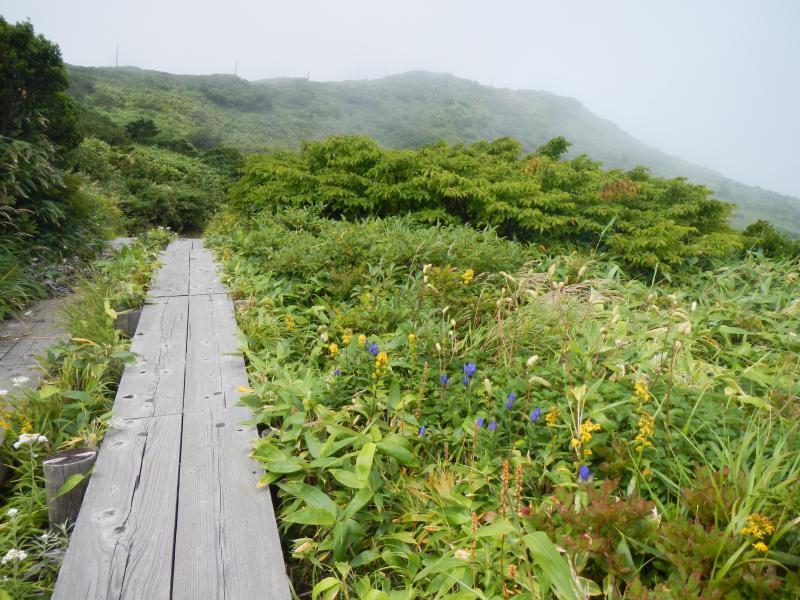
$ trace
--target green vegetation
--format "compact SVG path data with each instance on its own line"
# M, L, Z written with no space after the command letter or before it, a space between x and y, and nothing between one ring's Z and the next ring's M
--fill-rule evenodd
M569 144L562 138L554 138L535 153L521 158L521 144L507 138L465 146L440 143L414 151L383 150L369 138L340 136L304 145L300 153L282 152L253 156L246 164L241 181L231 189L231 206L246 214L286 206L324 205L326 214L351 218L411 214L420 221L496 226L502 236L561 248L569 244L602 250L632 269L681 269L685 262L729 255L740 243L739 236L727 227L728 206L707 198L709 191L680 179L668 180L656 178L640 167L629 172L600 170L599 164L582 155L569 161L558 161Z
M295 149L304 141L340 134L367 135L389 148L416 148L442 140L452 143L473 142L507 136L519 140L527 153L559 135L574 143L572 157L585 153L609 168L628 170L644 164L658 176L672 178L682 176L709 187L721 200L738 205L732 223L739 229L759 219L767 219L795 237L800 235L800 200L742 184L649 147L620 130L617 126L590 113L576 100L538 91L519 91L492 88L452 76L418 72L371 81L314 82L303 79L278 79L251 83L230 75L186 76L129 68L102 68L70 67L71 92L81 106L80 122L83 132L116 144L126 138L125 125L140 118L151 119L164 139L185 139L201 149L223 144L245 151L260 151L267 147Z
M43 280L51 279L53 266L75 256L86 258L94 254L108 231L111 211L102 197L98 197L81 179L67 173L65 153L80 141L75 122L76 109L72 100L65 93L67 85L66 72L57 47L41 36L36 36L30 23L9 24L0 17L0 129L0 281L3 291L0 295L0 320L44 293Z
M94 138L86 138L72 155L75 167L92 179L98 191L108 197L121 212L121 222L126 231L140 231L152 226L165 226L179 232L200 230L213 211L221 204L229 181L224 173L195 156L187 156L158 146L132 145L115 147Z
M121 311L141 306L159 253L171 236L166 231L157 229L138 239L131 246L113 252L110 258L96 263L93 272L78 285L76 294L65 310L65 327L71 338L50 349L42 365L44 372L43 384L39 389L4 397L0 424L7 433L2 453L12 469L11 481L0 494L0 555L5 556L10 550L23 551L27 557L23 560L12 559L2 566L5 578L0 586L0 599L4 590L12 598L31 598L49 594L59 569L61 552L67 547L67 533L64 529L48 530L47 515L41 460L49 451L69 447L96 447L104 434L123 364L135 357L128 350L131 341L114 327L115 309ZM47 441L26 443L26 436L44 436Z
M606 257L583 254L547 256L536 246L502 239L490 228L478 231L462 225L425 225L412 216L336 221L309 207L275 207L269 202L258 212L245 202L216 218L209 240L221 252L235 294L253 391L244 398L266 431L254 450L279 501L279 517L296 592L316 598L586 598L590 595L633 598L793 598L800 590L796 569L800 562L800 439L797 413L800 317L798 264L750 256L689 276L680 287L628 279ZM352 166L349 153L331 155Z

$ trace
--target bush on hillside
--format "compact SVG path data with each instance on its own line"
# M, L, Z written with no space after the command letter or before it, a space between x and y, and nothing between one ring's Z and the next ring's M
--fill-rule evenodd
M412 214L420 221L495 226L501 235L552 246L568 244L605 250L630 267L640 270L672 270L690 261L726 255L740 246L740 239L727 224L731 206L710 198L709 190L680 178L668 180L654 177L643 167L629 171L605 170L585 156L562 161L557 158L567 149L567 141L557 137L533 155L521 156L521 144L509 138L464 145L441 142L417 150L385 150L370 138L355 136L333 136L324 141L305 143L299 152L281 151L249 157L241 179L231 192L232 206L246 214L282 206L324 205L326 215L347 218Z

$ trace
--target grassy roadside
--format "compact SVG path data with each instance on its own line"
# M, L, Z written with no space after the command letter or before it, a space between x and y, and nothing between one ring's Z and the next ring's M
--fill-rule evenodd
M97 446L102 438L124 362L134 358L129 349L131 341L113 326L116 312L141 306L160 251L172 235L162 229L155 229L142 236L130 247L115 251L110 258L98 261L93 265L91 274L78 285L75 298L64 310L65 323L71 339L49 349L43 363L45 374L39 389L18 395L10 394L0 424L7 431L2 453L13 473L0 494L0 556L2 575L0 582L0 599L46 597L50 594L68 539L68 532L63 528L49 531L41 464L44 457L58 449L77 446Z

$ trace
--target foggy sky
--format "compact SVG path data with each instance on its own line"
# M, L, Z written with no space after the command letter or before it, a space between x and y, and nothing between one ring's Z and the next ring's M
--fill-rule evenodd
M66 63L97 66L113 65L116 44L120 47L120 64L177 73L232 73L238 60L238 74L248 79L307 75L318 81L369 78L418 69L449 73L499 87L545 90L572 97L650 145L749 184L800 196L800 115L800 0L560 0L540 1L406 0L397 3L378 0L201 1L142 0L0 0L0 14L12 22L30 17L35 29L60 45Z

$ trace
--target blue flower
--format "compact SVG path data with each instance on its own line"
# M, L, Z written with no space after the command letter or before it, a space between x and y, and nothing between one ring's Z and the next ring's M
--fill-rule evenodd
M448 383L448 378L447 374L442 374L440 379L441 383L442 386L446 386Z
M588 481L591 475L589 467L586 465L584 465L580 467L579 472L579 477L581 481Z
M531 423L536 423L541 413L541 409L539 408L535 408L530 414L530 419Z
M492 420L488 426L488 430L491 432L495 431L497 427L497 422L496 420Z
M475 363L468 363L464 365L463 370L467 378L471 378L475 373L477 369Z
M426 433L426 427L427 426L423 425L419 428L419 435L420 437L424 437Z
M514 403L516 399L516 395L513 392L508 394L506 402L506 408L510 411L513 407Z
M479 417L475 422L478 428L483 427L485 423L485 418L483 417Z
M336 368L334 372L334 375L337 376L341 375L341 372L339 368Z
M379 347L377 343L373 343L373 344L369 346L368 351L372 356L377 357L377 356L379 352Z
M466 374L463 379L463 384L466 386L468 386L470 382L470 380L468 376Z

